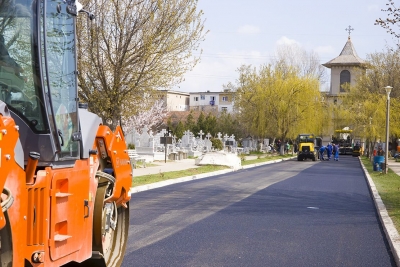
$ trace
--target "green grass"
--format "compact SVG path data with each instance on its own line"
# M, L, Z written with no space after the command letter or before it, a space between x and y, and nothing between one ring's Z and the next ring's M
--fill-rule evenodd
M400 231L400 176L395 173L390 169L388 170L388 174L380 173L382 172L373 171L373 165L369 159L365 157L362 157L362 161L370 175L388 212L389 216L391 217L394 224L397 230Z

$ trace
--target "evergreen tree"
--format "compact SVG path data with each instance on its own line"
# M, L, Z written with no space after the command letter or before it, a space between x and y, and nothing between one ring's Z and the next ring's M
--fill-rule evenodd
M190 112L187 117L186 120L184 127L185 129L190 131L192 132L197 129L195 129L196 125L194 120L193 111L190 111Z
M196 137L200 131L201 129L205 134L205 129L204 131L205 125L205 116L203 112L201 112L198 118L197 123L194 129L194 132L193 132Z
M184 127L183 123L180 121L179 121L174 131L174 135L179 139L181 139L183 135L185 130Z
M204 133L209 133L213 136L215 136L217 132L217 120L215 116L211 113L208 113L208 114L205 119L204 124Z

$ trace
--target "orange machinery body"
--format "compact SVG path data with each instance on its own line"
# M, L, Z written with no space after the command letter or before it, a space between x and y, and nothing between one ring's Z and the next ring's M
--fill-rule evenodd
M129 191L131 184L131 168L122 131L118 126L114 133L106 126L100 125L97 131L96 140L92 147L99 152L86 159L78 160L72 168L53 169L49 167L37 170L33 177L28 177L26 171L19 166L14 159L14 149L19 138L18 129L11 117L5 117L0 114L0 188L7 187L14 197L14 202L5 214L0 209L0 228L10 227L12 246L12 266L19 267L24 266L25 260L30 262L33 266L59 266L72 261L81 262L92 257L92 239L94 200L98 183L95 172L101 168L100 158L108 156L111 160L116 180L114 186L113 195L106 201L114 201L118 205L126 208L126 204L130 199ZM8 216L10 224L6 225L4 216ZM7 196L2 193L2 201Z

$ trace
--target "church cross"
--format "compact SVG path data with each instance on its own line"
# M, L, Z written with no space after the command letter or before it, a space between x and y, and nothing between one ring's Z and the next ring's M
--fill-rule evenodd
M348 31L350 37L351 31L354 31L354 27L353 29L349 24L348 28L344 29L347 31Z

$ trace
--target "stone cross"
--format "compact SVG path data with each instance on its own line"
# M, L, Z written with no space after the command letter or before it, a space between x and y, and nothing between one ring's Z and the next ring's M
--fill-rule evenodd
M200 138L202 141L202 137L204 134L201 129L199 133L198 133L200 137Z
M218 139L221 139L222 134L221 134L219 131L217 135Z
M223 140L227 140L229 137L226 133L223 138L225 139Z
M212 136L209 132L206 136L206 137L209 141Z
M235 136L233 134L229 137L234 140Z

